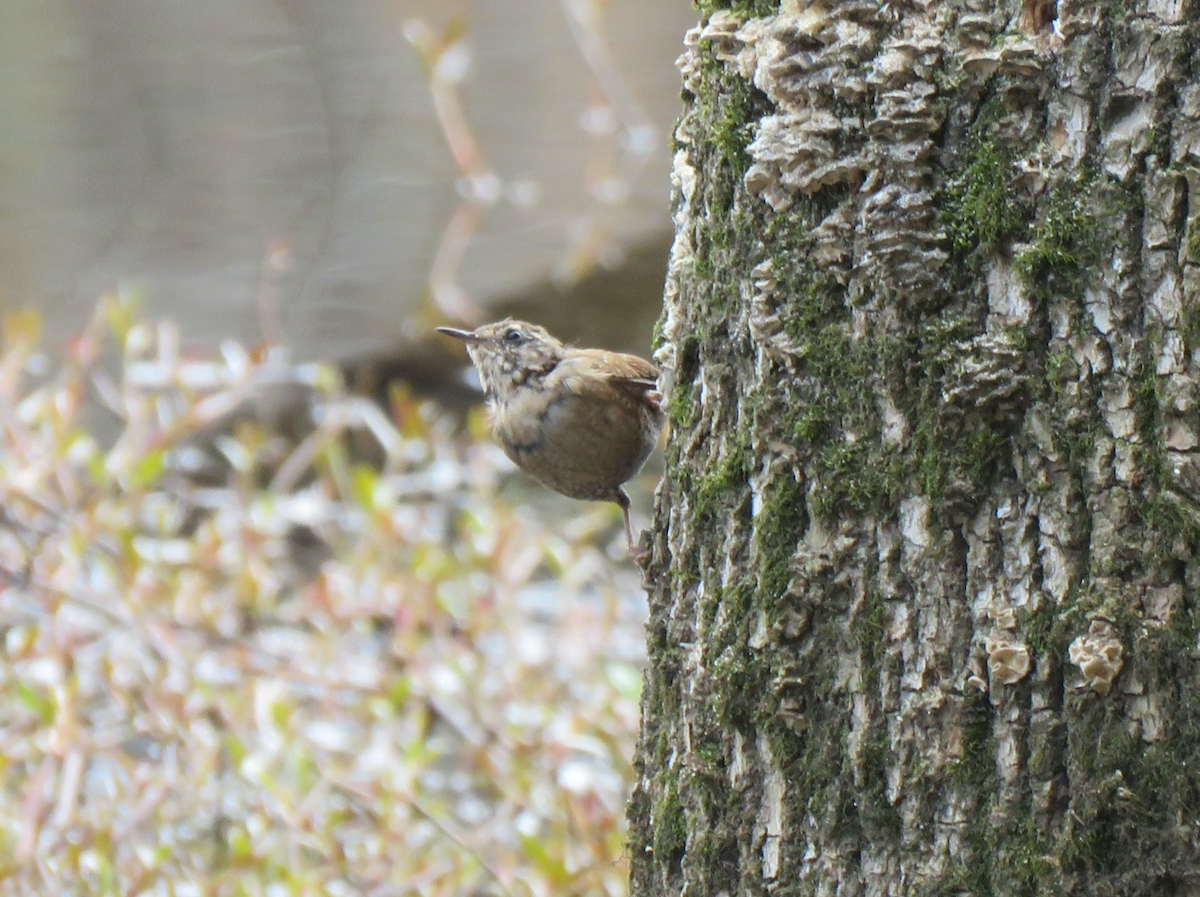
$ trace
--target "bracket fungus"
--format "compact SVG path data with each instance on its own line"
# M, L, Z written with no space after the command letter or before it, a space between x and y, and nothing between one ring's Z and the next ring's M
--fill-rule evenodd
M1029 673L1032 665L1030 655L1025 645L1002 639L989 639L985 640L985 648L988 654L988 671L991 682L1006 685L1012 685L1024 679Z
M1111 689L1113 681L1123 668L1123 647L1114 628L1109 622L1097 619L1092 621L1086 634L1078 636L1069 646L1068 652L1069 660L1080 669L1087 681L1086 685L1099 694L1107 694Z

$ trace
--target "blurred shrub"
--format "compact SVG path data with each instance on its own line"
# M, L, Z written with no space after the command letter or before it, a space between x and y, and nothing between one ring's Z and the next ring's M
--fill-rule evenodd
M0 369L0 894L228 895L357 894L518 895L625 894L624 813L640 687L641 610L634 582L585 538L598 510L556 523L507 507L495 493L505 465L476 422L468 434L429 407L396 393L391 414L343 393L331 369L289 365L230 346L216 358L188 358L171 326L145 324L129 302L108 298L60 365L40 354L37 318L20 314L5 321ZM355 441L370 440L383 466L356 464Z

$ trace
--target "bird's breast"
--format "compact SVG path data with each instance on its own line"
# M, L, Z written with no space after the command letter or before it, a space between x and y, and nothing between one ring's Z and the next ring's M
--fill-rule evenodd
M608 498L639 470L654 446L657 435L656 421L650 411L612 390L612 395L576 392L563 383L519 390L493 408L495 435L503 450L520 468L554 490L574 498Z

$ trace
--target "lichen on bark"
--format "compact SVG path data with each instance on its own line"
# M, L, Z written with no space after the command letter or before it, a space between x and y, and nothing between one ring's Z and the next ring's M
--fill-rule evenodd
M1200 13L1193 0L899 3L706 2L680 62L685 95L674 167L676 229L660 331L673 431L657 503L650 585L649 659L638 782L630 808L636 894L875 894L1168 893L1200 887L1200 694L1194 657L1200 620L1200 492L1197 336L1200 332Z

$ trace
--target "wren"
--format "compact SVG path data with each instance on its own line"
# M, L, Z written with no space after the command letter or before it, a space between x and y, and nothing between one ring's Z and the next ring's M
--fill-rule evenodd
M631 559L643 559L635 547L630 520L630 500L622 486L640 470L655 445L665 419L657 387L658 367L635 355L567 346L536 325L507 318L470 331L438 326L437 331L463 341L480 377L491 411L493 434L505 453L520 469L549 488L574 499L616 502L623 512L624 529Z

